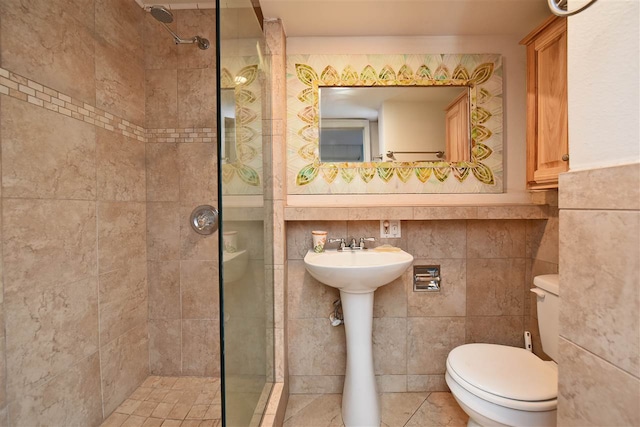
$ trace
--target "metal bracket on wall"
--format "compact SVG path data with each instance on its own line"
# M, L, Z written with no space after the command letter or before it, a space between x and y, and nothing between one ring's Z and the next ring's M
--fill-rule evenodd
M439 292L441 288L440 265L427 265L417 266L417 265L413 267L413 288L414 292Z

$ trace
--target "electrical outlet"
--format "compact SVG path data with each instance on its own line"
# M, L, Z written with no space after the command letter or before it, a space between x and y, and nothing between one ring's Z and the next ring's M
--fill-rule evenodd
M401 220L380 220L380 238L401 238Z

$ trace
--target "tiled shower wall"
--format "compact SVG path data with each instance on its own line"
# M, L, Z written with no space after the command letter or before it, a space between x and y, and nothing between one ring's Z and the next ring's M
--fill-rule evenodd
M163 27L148 14L143 17L146 121L147 140L146 149L147 184L147 246L149 297L150 370L155 375L197 375L216 376L220 374L219 346L218 249L218 235L203 236L194 232L189 225L189 215L195 207L205 204L217 206L217 167L215 137L216 116L215 101L216 80L215 67L215 9L174 11L175 22L170 25L173 30L185 37L197 34L210 40L211 48L202 51L191 45L177 46Z
M163 29L131 0L88 0L28 3L9 0L1 2L0 134L2 145L2 218L4 290L0 299L4 322L0 364L0 425L96 425L133 391L152 370L166 374L213 375L219 374L217 308L217 236L202 238L185 227L190 210L201 203L216 204L215 121L215 50L177 49ZM177 30L215 39L215 14L213 10L176 12Z
M375 369L380 392L390 392L447 390L444 380L445 363L448 352L456 346L471 342L488 342L522 347L525 327L529 321L531 277L535 274L557 271L557 245L558 239L557 216L552 208L551 218L547 220L470 220L402 221L402 239L378 240L375 245L387 243L400 247L413 255L415 265L437 264L441 265L442 291L438 293L413 292L410 269L400 278L376 291L374 303L373 343ZM344 328L331 326L328 317L339 294L337 290L321 284L306 273L302 259L311 245L310 229L327 229L330 237L363 236L379 236L379 221L292 221L287 223L288 261L288 358L291 393L338 393L342 391L346 358Z
M148 337L146 265L145 145L142 130L145 115L142 28L144 12L131 0L73 0L57 2L4 0L0 4L0 65L3 70L0 79L0 134L2 149L2 263L4 268L3 327L0 400L0 425L23 425L98 425L148 374Z

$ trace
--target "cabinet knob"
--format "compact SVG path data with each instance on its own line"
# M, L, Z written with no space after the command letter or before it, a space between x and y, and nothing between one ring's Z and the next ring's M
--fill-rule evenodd
M564 154L562 157L562 160L566 162L567 161L569 160L569 156L568 154Z

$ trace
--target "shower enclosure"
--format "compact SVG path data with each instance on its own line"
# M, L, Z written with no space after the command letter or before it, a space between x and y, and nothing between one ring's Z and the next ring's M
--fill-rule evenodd
M273 314L273 249L272 212L272 206L269 188L266 184L271 173L270 144L269 53L266 48L261 24L250 0L239 0L226 7L219 7L218 68L218 107L219 199L221 215L221 324L223 410L225 426L259 426L274 381Z
M140 425L164 419L223 421L226 426L258 426L273 381L272 272L268 192L263 190L269 164L261 145L269 144L268 81L268 60L259 23L250 4L222 5L165 0L162 7L145 0L26 1L0 0L0 272L0 425L13 427L43 425L59 426ZM202 204L219 208L221 230L210 235L199 234L191 228L190 215Z

